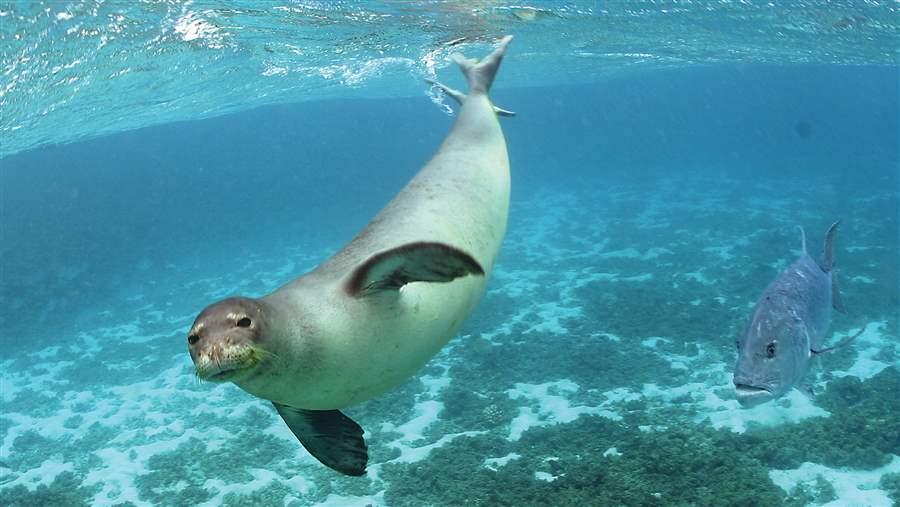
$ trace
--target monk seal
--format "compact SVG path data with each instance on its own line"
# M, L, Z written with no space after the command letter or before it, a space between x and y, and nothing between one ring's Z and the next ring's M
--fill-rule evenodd
M215 382L232 382L251 394L270 401L299 441L322 464L347 475L364 475L368 459L362 428L339 410L382 394L416 373L454 336L482 296L504 237L509 207L510 177L506 144L497 116L513 114L495 107L487 95L511 38L507 35L490 55L479 62L453 55L468 81L468 95L436 82L432 83L461 104L457 119L435 155L347 246L313 270L260 299L233 297L212 304L201 312L188 332L188 348L199 378Z

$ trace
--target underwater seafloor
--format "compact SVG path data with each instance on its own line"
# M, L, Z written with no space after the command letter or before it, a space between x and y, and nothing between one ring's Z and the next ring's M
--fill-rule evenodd
M896 138L896 120L881 109L887 129L872 121L882 102L859 81L802 81L808 69L779 79L786 86L759 85L743 70L735 80L682 81L669 75L627 97L608 83L588 98L540 89L524 94L498 92L498 104L518 109L521 116L504 122L512 159L513 193L508 232L488 292L461 332L418 376L378 398L346 411L366 429L371 462L366 477L348 479L324 467L305 452L269 404L232 386L197 382L186 348L186 331L202 306L231 294L260 296L313 267L342 245L434 149L450 122L423 98L377 106L373 103L311 105L285 125L273 109L232 120L240 129L211 121L183 125L166 136L163 127L7 159L4 225L14 241L4 241L3 344L9 349L0 362L0 505L269 505L388 506L769 505L887 506L900 501L900 322L897 157L888 141ZM801 224L817 257L827 225L841 218L835 255L847 314L834 314L832 343L870 323L854 344L818 358L809 377L814 398L795 390L780 401L740 410L730 387L736 339L765 285L799 254ZM396 172L375 177L346 168L395 164ZM315 167L291 172L263 171L278 165ZM801 102L817 89L822 109ZM797 121L811 110L818 116L808 124Z
M197 384L181 338L194 315L168 315L181 287L164 287L109 307L106 316L116 324L66 338L69 342L3 361L3 404L16 410L3 413L1 504L8 505L529 505L887 505L900 499L900 358L897 351L896 293L878 282L897 258L896 218L884 217L885 201L895 199L894 190L877 182L843 190L856 215L842 224L837 257L844 267L844 299L872 321L854 346L824 356L814 369L815 403L797 391L780 401L740 411L729 387L735 335L764 284L799 251L798 220L806 224L811 245L818 245L827 223L808 209L834 187L810 191L804 181L760 182L748 190L746 181L681 175L664 181L612 185L601 188L545 189L526 201L513 201L511 226L491 289L464 331L418 376L384 396L347 411L367 430L371 459L367 478L342 478L308 456L270 406L230 385ZM234 292L262 294L328 253L289 250L253 254L239 273L194 282L210 301ZM833 328L838 337L855 331L865 317L838 315ZM715 183L715 194L701 190Z

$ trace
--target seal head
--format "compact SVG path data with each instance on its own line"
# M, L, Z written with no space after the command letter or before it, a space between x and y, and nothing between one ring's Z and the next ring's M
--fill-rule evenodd
M240 380L256 369L268 353L261 347L261 339L265 334L265 313L262 305L258 300L242 297L236 297L223 300L209 306L200 313L188 333L188 342L190 355L195 365L197 378L214 382L223 382Z

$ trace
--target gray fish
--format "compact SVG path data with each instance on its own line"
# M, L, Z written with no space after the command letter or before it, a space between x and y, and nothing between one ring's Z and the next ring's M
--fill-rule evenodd
M746 409L780 397L798 385L809 369L812 357L845 345L858 336L862 331L833 347L823 347L832 314L832 308L843 312L843 307L833 271L833 244L839 222L834 222L827 232L822 262L818 263L807 253L805 233L800 228L803 252L799 259L786 268L766 289L754 308L751 320L743 333L737 340L738 358L733 378L737 400Z

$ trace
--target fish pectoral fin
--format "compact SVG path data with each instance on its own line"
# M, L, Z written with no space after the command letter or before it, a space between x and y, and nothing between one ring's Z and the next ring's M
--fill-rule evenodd
M867 321L860 329L858 332L853 335L846 338L837 344L833 346L820 349L819 350L811 349L811 355L816 356L828 352L830 352L848 345L861 335L866 329L868 325Z
M352 476L365 475L368 456L362 428L354 421L337 410L320 411L299 409L273 402L276 410L306 450L323 464L341 473Z
M455 247L440 242L414 242L375 254L355 269L345 286L349 294L360 297L383 291L398 290L404 285L413 282L448 282L467 275L485 275L484 269L471 255Z

